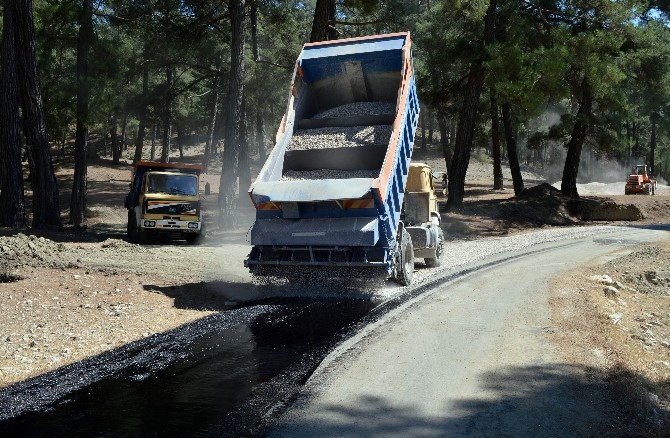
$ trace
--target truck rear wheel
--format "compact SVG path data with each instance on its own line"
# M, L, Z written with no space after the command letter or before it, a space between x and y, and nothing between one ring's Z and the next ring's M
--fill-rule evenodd
M400 238L398 244L398 253L396 257L395 278L394 278L396 282L404 286L409 286L412 282L414 270L414 252L412 240L408 232L401 227L400 230Z
M438 234L437 242L435 252L435 258L424 258L425 263L427 267L440 267L444 248L444 235L442 229L439 229Z

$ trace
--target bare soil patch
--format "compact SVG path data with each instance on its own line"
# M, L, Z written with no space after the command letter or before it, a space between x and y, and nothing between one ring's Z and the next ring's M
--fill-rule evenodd
M667 436L670 432L670 264L670 239L654 245L618 252L572 271L554 280L550 301L556 329L550 336L566 362L600 370L593 378L607 382L622 394L621 400L633 400L633 404L623 407L638 420L623 432L621 436Z

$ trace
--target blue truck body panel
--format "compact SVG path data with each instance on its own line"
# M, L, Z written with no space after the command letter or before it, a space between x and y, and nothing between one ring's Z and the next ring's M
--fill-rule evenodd
M256 220L251 231L252 250L244 265L252 268L257 265L283 265L383 266L391 273L405 189L417 126L419 111L411 54L411 41L408 33L398 33L305 45L297 61L286 113L277 134L276 144L248 192L256 208ZM333 146L317 150L290 150L289 145L296 129L309 133L309 128L321 126L390 125L391 136L387 144L346 147ZM382 102L396 107L393 114L313 120L314 115L326 110L358 102ZM371 177L356 177L287 180L284 176L287 171L309 172L324 169L349 172L366 171Z

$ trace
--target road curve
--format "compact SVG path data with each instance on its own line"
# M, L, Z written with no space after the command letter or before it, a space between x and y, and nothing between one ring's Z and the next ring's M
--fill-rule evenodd
M668 228L598 227L584 237L554 240L499 252L460 268L461 274L454 275L445 270L419 287L430 289L389 313L335 349L314 373L293 405L286 411L269 432L270 437L451 436L573 436L606 435L617 430L608 420L606 390L588 379L588 370L563 363L545 335L552 330L548 300L548 280L563 272L624 247L668 238Z

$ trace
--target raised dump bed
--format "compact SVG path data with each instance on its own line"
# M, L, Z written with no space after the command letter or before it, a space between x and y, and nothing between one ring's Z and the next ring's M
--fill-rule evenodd
M248 192L256 208L256 220L251 231L252 251L244 264L252 269L260 265L315 265L380 267L393 274L403 198L419 113L411 55L411 42L408 32L360 38L306 44L296 63L287 109L277 134L275 146Z

